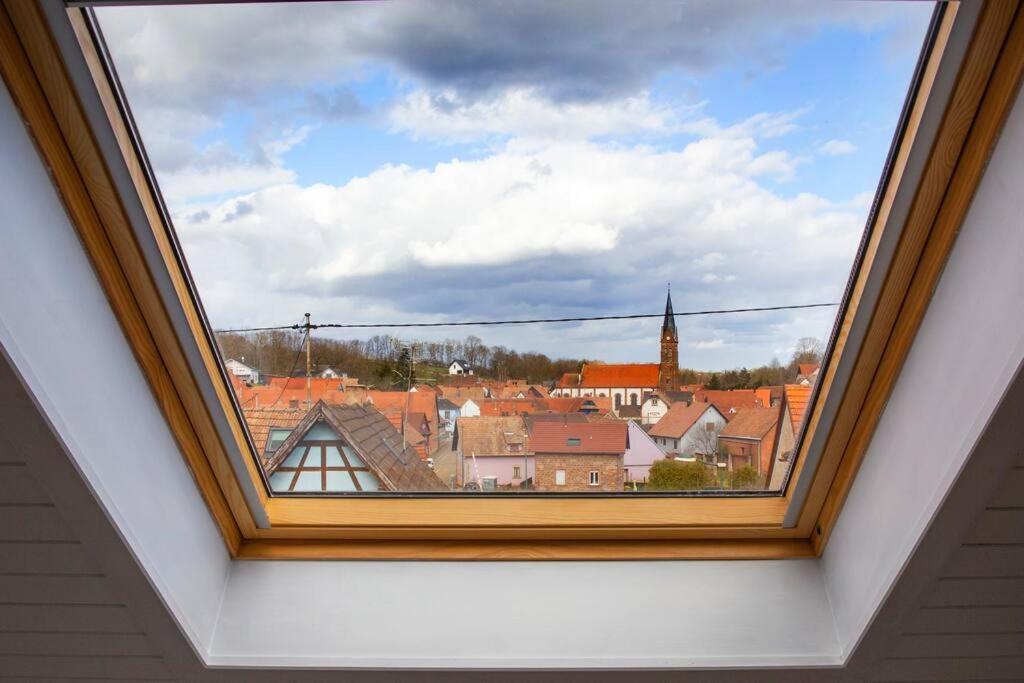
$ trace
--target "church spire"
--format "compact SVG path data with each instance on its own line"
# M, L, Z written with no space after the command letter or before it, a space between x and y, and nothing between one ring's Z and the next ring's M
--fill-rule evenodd
M659 389L667 391L675 391L679 389L678 359L678 338L671 298L670 289L667 295L665 313L660 337L661 357L659 368Z
M667 296L665 312L662 329L662 337L665 337L666 333L670 332L675 336L676 328L674 317L671 297L670 284Z

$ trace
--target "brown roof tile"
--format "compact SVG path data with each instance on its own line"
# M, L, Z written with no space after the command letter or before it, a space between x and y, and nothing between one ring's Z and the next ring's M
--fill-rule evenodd
M528 451L529 438L524 419L519 416L500 417L488 416L460 417L456 425L453 447L460 449L465 456L474 456L479 457L521 454Z
M537 454L551 453L564 454L578 453L591 455L602 454L623 454L628 446L628 430L627 423L610 421L581 423L573 421L538 421L533 426L530 442L531 450Z
M720 437L740 437L760 439L767 433L775 428L779 417L779 408L756 407L752 408L744 408L734 415L732 420L720 432Z
M670 408L648 432L652 436L672 438L679 438L687 432L701 417L708 410L715 409L713 405L702 403L695 403L688 405L683 402L676 402Z

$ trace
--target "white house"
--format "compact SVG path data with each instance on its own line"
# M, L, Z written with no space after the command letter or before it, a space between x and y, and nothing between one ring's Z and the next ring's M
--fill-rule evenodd
M680 401L687 403L693 402L693 392L685 391L659 391L647 396L641 405L641 424L656 424L668 411L673 404Z
M337 372L331 367L326 367L319 373L319 377L326 379L339 379L344 375Z
M611 397L615 410L624 405L640 406L645 398L657 390L659 382L659 364L616 364L588 363L583 366L581 373L565 373L550 393L554 397Z
M448 371L450 375L472 375L473 372L472 368L468 362L462 359L455 359L450 363Z
M439 396L436 402L439 419L442 426L446 431L450 433L454 432L456 423L461 414L461 409L459 405L449 400Z
M673 404L666 414L647 432L665 454L681 456L685 459L691 459L700 456L716 454L718 449L717 438L718 434L728 421L712 403L698 403L688 404L681 401Z
M459 417L476 417L480 416L480 406L472 399L466 399L461 405L459 409Z
M254 384L259 382L259 371L253 368L236 359L229 359L225 361L225 367L231 374L245 382Z

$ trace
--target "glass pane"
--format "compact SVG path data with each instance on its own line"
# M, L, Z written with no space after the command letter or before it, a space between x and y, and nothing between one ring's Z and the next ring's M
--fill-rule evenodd
M376 476L372 472L366 471L357 471L355 474L360 486L363 491L376 491L380 490L380 482Z
M299 475L293 491L298 492L322 491L322 481L320 471L314 472L306 472L302 471Z
M341 447L351 467L366 467L365 463L351 447L343 444Z
M348 471L327 471L327 491L338 492L356 491L355 486Z
M268 447L271 449L275 449L281 445L287 438L290 434L292 430L288 429L271 429L269 436Z
M300 445L295 447L281 465L285 467L298 468L301 462L302 457L306 450L305 446Z
M275 472L270 477L270 481L271 489L275 492L287 492L295 474L294 472Z
M303 439L341 442L327 422L343 425L350 464L389 472L410 492L481 494L486 491L640 494L656 491L778 491L793 465L833 329L934 8L929 2L763 2L675 0L593 0L581 3L483 1L446 3L390 2L96 7L103 34L254 444L271 448L313 410L324 411ZM307 333L313 364L304 376ZM333 445L326 464L340 461ZM299 448L285 462L298 466Z
M303 439L307 441L314 441L318 440L329 441L333 441L339 438L336 432L329 426L322 422L318 422L307 432Z
M345 464L336 446L326 446L326 467L343 467Z
M322 463L321 447L317 445L309 447L309 452L302 466L305 468L321 467Z

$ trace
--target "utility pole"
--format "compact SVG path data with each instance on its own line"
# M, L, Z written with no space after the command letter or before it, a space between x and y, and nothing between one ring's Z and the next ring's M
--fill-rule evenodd
M311 314L306 312L305 317L306 343L306 405L307 411L311 409L311 332Z

